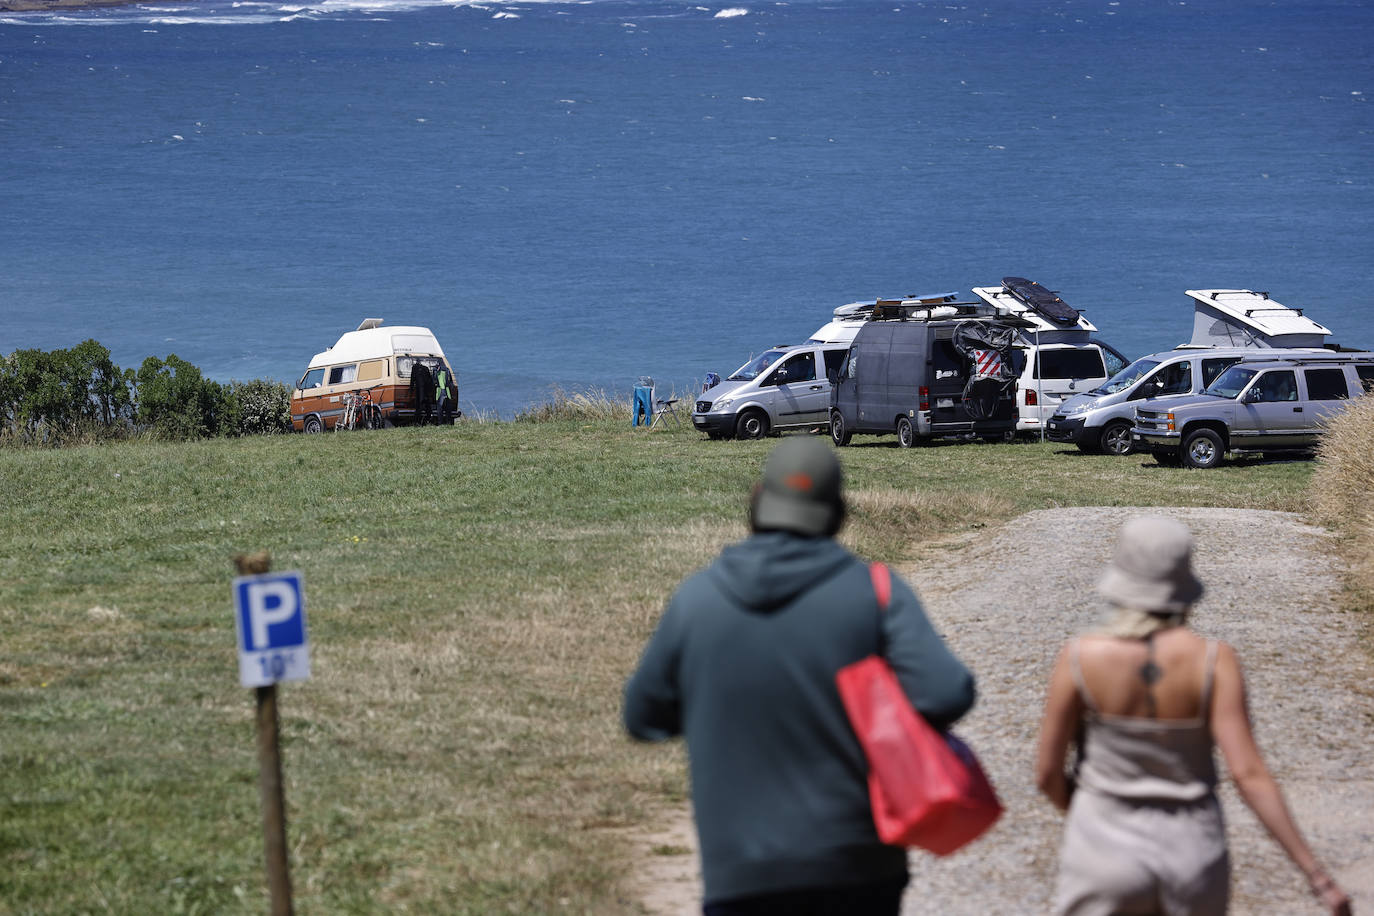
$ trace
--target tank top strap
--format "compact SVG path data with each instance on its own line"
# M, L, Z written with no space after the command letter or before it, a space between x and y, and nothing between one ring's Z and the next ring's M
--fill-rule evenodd
M1199 718L1205 720L1209 718L1210 702L1213 686L1216 661L1218 650L1217 640L1209 639L1206 643L1206 653L1204 663L1204 678L1201 696Z
M1071 673L1077 692L1088 709L1095 713L1100 711L1088 691L1081 668L1080 655L1080 640L1076 638L1069 643L1069 658Z

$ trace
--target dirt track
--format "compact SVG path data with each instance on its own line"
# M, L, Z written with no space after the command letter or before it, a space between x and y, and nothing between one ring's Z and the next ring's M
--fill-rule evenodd
M1082 508L1035 511L955 548L929 552L940 564L919 562L901 570L922 597L931 618L979 677L980 703L955 730L976 748L1008 811L991 834L946 860L913 853L904 913L1031 914L1049 911L1061 819L1032 787L1033 750L1045 680L1062 640L1093 625L1101 609L1092 589L1123 520L1146 511L1180 518L1198 537L1197 569L1208 590L1192 616L1196 630L1234 644L1244 665L1257 737L1310 843L1352 896L1357 912L1374 902L1374 770L1367 758L1374 741L1374 666L1357 641L1362 621L1336 608L1337 566L1322 545L1322 533L1291 514L1255 510ZM1233 864L1232 914L1319 913L1300 876L1227 784L1221 788ZM665 916L701 912L695 854L654 855L651 849L695 848L689 812L668 811L658 831L643 837L638 895L648 912Z

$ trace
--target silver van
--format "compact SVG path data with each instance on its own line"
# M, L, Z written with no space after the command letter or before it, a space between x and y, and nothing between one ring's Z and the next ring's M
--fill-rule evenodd
M712 439L732 438L759 439L778 429L827 427L831 400L830 376L838 371L848 349L844 344L804 344L796 346L770 348L749 361L716 385L701 394L695 403L692 418L694 426Z
M1164 351L1140 358L1094 389L1064 400L1046 424L1046 437L1052 441L1075 444L1082 452L1129 455L1134 447L1131 434L1137 402L1150 398L1174 398L1196 395L1211 384L1223 371L1239 361L1266 361L1300 359L1340 359L1342 354L1324 349L1266 349L1230 347L1207 347Z

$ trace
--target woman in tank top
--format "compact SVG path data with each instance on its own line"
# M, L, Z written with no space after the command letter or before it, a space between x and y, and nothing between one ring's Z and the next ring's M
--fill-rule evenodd
M1037 785L1060 810L1067 810L1054 912L1080 916L1119 914L1223 914L1228 907L1229 867L1211 748L1218 746L1242 798L1305 876L1314 895L1331 914L1349 916L1349 899L1316 859L1297 828L1253 738L1246 705L1244 681L1233 649L1224 643L1201 638L1186 626L1187 612L1203 591L1191 568L1192 537L1180 522L1161 518L1135 518L1123 526L1113 560L1098 587L1114 610L1101 631L1069 642L1061 652L1050 681L1036 764ZM1078 745L1074 772L1064 772L1069 744Z

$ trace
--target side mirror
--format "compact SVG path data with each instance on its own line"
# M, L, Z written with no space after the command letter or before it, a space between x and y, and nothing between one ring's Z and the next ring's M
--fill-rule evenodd
M1253 403L1261 401L1261 392L1257 386L1254 386L1247 390L1242 399L1244 403Z

